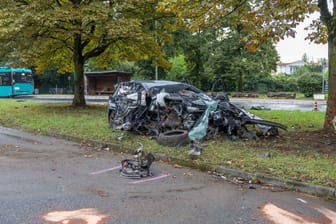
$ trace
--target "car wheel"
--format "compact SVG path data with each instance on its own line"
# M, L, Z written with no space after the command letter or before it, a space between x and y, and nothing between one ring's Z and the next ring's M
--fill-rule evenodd
M189 143L188 132L189 131L183 130L171 130L173 131L169 131L161 133L160 133L157 139L158 144L166 146L174 147L188 144Z

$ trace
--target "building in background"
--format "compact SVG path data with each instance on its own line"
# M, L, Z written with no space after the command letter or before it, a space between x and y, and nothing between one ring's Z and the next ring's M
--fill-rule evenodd
M300 60L296 61L288 63L281 63L281 62L277 64L277 67L276 74L286 74L290 75L294 73L297 68L300 67L304 66L306 64L303 60Z
M129 81L131 77L132 73L128 72L120 71L116 71L112 70L114 71L102 71L86 72L85 75L85 94L92 95L97 95L112 94L114 91L115 86L118 82L125 81Z

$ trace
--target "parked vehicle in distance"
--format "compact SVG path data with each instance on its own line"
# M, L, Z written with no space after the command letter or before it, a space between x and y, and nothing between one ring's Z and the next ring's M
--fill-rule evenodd
M273 122L264 120L230 103L226 93L222 93L211 96L191 85L179 82L158 80L146 80L140 81L132 80L134 81L121 82L117 84L115 93L109 97L108 108L108 120L114 130L124 130L133 131L139 134L158 136L158 142L164 145L175 146L182 143L195 142L205 139L209 139L217 136L224 135L228 136L231 140L242 139L256 139L262 136L273 136L278 135L278 128L286 130L286 126Z
M32 72L30 69L24 68L14 68L0 67L0 97L11 97L21 95L29 95L33 94L34 90L34 81L32 77Z

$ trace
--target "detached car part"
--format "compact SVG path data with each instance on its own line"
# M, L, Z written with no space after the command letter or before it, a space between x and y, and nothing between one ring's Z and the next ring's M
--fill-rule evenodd
M187 130L182 130L176 129L178 130L173 130L164 132L159 134L157 138L157 142L161 145L174 147L177 146L181 146L185 145L189 143L188 132Z
M144 154L143 150L143 146L140 142L140 148L135 151L134 155L135 159L125 159L121 161L121 164L120 175L128 178L137 179L144 177L151 176L150 168L155 159L151 152L145 155Z
M274 136L278 135L278 128L286 130L286 126L273 122L264 120L230 103L229 99L225 93L211 96L191 85L179 82L158 80L144 80L121 82L117 84L115 93L109 97L108 108L108 120L114 130L122 130L133 131L139 134L157 136L160 144L167 145L168 140L160 140L160 136L171 140L169 146L175 146L186 143L185 139L171 141L181 135L181 132L188 132L188 141L193 142L225 135L233 140L241 138L244 139L255 139L261 136Z

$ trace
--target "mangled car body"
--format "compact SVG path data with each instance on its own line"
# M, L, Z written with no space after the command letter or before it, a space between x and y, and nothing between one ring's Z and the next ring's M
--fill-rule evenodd
M121 82L117 84L115 93L109 98L108 109L108 119L113 129L133 131L139 134L159 136L166 133L171 133L167 135L172 140L182 135L187 136L189 142L199 141L203 139L208 139L217 136L225 135L234 140L239 138L248 139L253 139L263 136L274 136L278 134L278 128L285 129L287 128L280 124L263 120L248 112L233 105L229 100L225 93L219 94L215 96L211 96L191 85L179 82L158 80L142 81L134 81ZM180 141L185 143L185 139L181 139ZM173 146L179 143L174 142Z

